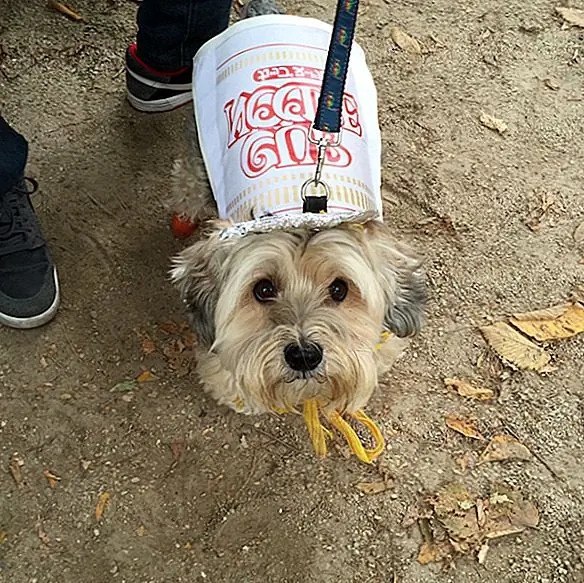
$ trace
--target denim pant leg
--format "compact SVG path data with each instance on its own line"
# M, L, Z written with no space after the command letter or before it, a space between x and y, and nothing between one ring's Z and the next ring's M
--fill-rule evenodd
M0 196L9 191L22 177L26 165L28 154L28 144L25 138L8 125L4 118L0 115Z
M140 58L147 64L156 69L163 71L172 71L191 66L194 55L204 43L227 28L231 6L231 0L143 0L138 9L138 18L137 51Z

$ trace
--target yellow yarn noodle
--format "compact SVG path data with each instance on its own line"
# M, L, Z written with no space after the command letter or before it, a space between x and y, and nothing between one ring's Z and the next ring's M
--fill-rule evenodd
M326 436L325 429L320 422L319 418L318 401L315 399L309 399L304 402L303 411L304 418L313 446L315 453L320 457L326 456L327 452Z
M315 453L320 457L325 457L328 451L327 444L327 439L332 439L333 435L331 431L322 425L320 418L321 413L330 424L341 433L346 440L351 450L362 462L370 464L383 452L385 445L383 435L373 420L369 418L362 409L354 413L348 413L352 418L366 427L375 443L375 447L371 449L365 448L357 434L351 426L341 415L338 411L328 412L321 410L321 405L317 399L307 399L303 405L303 415ZM383 331L380 336L380 341L374 347L378 350L393 335L389 332ZM295 412L295 408L285 403L285 407L273 407L273 411L279 414ZM236 409L240 410L244 408L244 401L238 398L235 402Z

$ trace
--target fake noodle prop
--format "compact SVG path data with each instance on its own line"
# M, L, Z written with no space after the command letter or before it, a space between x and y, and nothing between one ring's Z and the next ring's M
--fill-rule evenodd
M323 457L327 454L327 438L332 438L332 432L321 423L320 418L321 414L327 422L344 436L352 452L364 463L371 463L381 454L385 446L384 439L379 429L373 421L361 410L353 414L347 414L368 429L375 443L374 447L370 449L364 447L358 435L348 422L337 411L329 412L319 409L319 402L315 399L311 399L304 402L304 417L315 452L318 456Z
M316 454L320 457L326 456L328 450L327 445L327 439L332 439L333 435L332 431L323 425L320 420L321 416L345 438L350 449L357 457L361 461L365 463L371 463L383 452L385 445L383 436L374 421L369 418L363 410L346 414L364 426L369 432L375 444L373 448L365 448L356 432L338 411L329 412L322 410L318 399L310 399L304 402L303 413L305 422ZM379 351L383 345L391 336L391 332L383 331L379 341L374 348Z

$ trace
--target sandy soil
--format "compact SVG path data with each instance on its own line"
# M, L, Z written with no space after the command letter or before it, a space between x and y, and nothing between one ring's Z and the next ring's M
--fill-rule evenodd
M548 375L506 369L491 354L476 327L495 317L561 303L584 281L584 264L571 234L584 219L584 29L562 27L551 0L467 2L406 0L362 2L358 34L378 84L384 143L384 185L389 223L426 255L432 296L427 328L375 396L368 409L390 439L384 461L393 479L391 489L369 497L354 488L359 481L376 479L378 471L335 453L323 461L315 460L300 418L246 418L221 409L198 391L187 342L162 323L183 321L179 300L166 279L170 256L181 247L171 236L163 204L187 109L152 118L132 111L124 100L123 53L134 34L135 3L124 0L71 1L88 23L73 23L41 2L0 0L0 109L31 141L30 174L42 184L36 204L57 261L63 288L63 308L53 324L31 333L0 329L0 580L8 583L197 582L579 583L584 582L584 340L581 336L549 347L556 370ZM541 511L540 527L494 541L483 566L472 555L460 558L451 572L417 563L420 529L401 525L409 508L453 478L484 495L494 482L505 482L523 493ZM468 451L480 452L485 445L458 435L444 425L446 414L474 415L485 438L512 431L537 455L532 461L485 464L462 473L456 459ZM441 382L447 376L470 378L496 390L497 399L485 403L463 399ZM421 57L398 50L388 33L397 24L421 41L426 52ZM289 11L331 20L334 1L286 3ZM505 120L509 128L502 136L478 123L481 111ZM148 368L158 379L125 392L118 386ZM99 496L106 491L111 497L99 523L94 515ZM62 479L52 489L42 472L46 469ZM8 470L16 462L23 482L18 486ZM553 202L540 220L542 202Z

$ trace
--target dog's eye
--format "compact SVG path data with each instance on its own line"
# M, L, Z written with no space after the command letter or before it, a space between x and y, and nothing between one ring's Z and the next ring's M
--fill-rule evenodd
M255 285L253 289L253 294L257 301L261 302L265 302L277 298L277 289L275 285L271 280L267 279L263 279L258 281Z
M344 301L348 293L348 286L347 282L342 279L337 278L330 284L329 289L330 297L336 302L340 302Z

